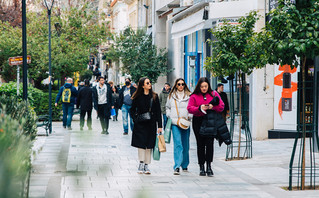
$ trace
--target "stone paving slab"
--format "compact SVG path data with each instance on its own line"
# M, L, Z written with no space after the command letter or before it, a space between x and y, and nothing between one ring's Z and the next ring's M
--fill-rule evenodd
M64 198L76 197L87 198L109 197L130 198L158 198L167 197L171 198L190 197L244 197L262 198L281 197L318 197L319 191L285 191L281 187L288 186L288 166L292 148L293 140L275 140L253 141L253 159L230 161L225 161L226 146L219 147L216 141L215 147L214 160L212 167L215 175L211 178L198 176L198 171L195 136L191 132L190 153L190 163L188 172L181 172L180 176L173 175L173 142L167 145L167 152L161 154L161 161L153 161L150 165L151 175L136 174L138 163L137 154L137 149L130 146L131 140L131 132L126 136L122 135L122 121L115 122L110 121L110 135L100 135L101 128L95 114L93 114L93 131L79 131L79 121L72 121L72 131L63 129L60 122L53 123L53 133L45 138L44 144L41 136L43 147L33 160L31 173L29 198L49 197L55 198L59 197Z

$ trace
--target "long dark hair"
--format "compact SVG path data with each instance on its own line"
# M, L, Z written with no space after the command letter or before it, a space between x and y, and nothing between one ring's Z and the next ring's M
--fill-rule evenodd
M139 79L137 90L135 91L131 98L132 100L138 97L144 93L144 88L143 88L145 80L150 78L144 77L143 77ZM150 92L150 94L151 92L154 100L155 100L157 95L152 89L151 87Z
M201 77L198 81L194 91L192 94L204 94L202 93L200 88L202 83L205 82L208 84L208 88L207 93L212 96L212 91L213 91L210 85L210 83L207 77Z
M176 93L177 89L177 84L179 80L180 82L180 80L184 82L185 86L184 84L184 90L186 95L187 93L188 97L191 93L191 92L188 87L183 78L179 78L175 81L174 85L171 90L168 97L171 98L174 93Z

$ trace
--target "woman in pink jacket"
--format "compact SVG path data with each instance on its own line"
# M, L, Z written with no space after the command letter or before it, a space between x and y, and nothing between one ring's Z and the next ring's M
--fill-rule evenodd
M194 91L191 95L187 108L189 113L193 114L193 119L192 124L197 144L197 151L198 161L200 168L200 176L213 176L213 172L211 168L211 162L213 161L214 145L214 138L203 137L199 133L202 122L205 114L208 109L214 110L218 112L222 112L224 108L224 104L217 92L212 90L209 81L206 77L201 77L198 81ZM219 98L219 104L214 106L210 103L214 97L214 96ZM206 160L206 173L204 166Z

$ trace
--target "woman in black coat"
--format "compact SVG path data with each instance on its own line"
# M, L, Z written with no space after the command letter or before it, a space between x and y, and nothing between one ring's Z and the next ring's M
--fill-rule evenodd
M116 115L113 117L113 121L118 121L118 112L120 104L119 99L119 95L118 90L116 86L113 86L112 89L113 102Z
M132 146L138 148L138 155L140 163L138 169L138 173L150 174L150 169L149 171L148 165L151 161L151 152L155 145L156 137L156 132L158 133L162 132L162 125L161 110L158 95L154 92L153 92L151 83L148 78L144 77L139 80L138 87L135 93L133 94L132 99L133 100L132 105L130 112L133 117L134 125L132 137ZM140 120L141 115L148 112L152 113L151 114L151 119L142 121Z

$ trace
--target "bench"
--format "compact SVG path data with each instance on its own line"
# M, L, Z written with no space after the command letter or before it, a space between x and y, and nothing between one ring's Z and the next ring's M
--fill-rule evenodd
M48 131L50 126L50 122L49 115L42 115L38 116L38 119L36 123L37 127L41 127L45 129L46 131L46 136L48 136Z

